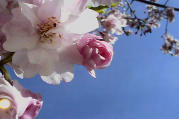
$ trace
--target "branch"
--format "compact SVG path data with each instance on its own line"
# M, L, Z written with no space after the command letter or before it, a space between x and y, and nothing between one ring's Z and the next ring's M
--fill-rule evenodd
M160 4L148 1L144 0L134 0L136 1L147 4L157 6L155 7L168 8L172 8L176 11L179 11L179 8L172 7Z

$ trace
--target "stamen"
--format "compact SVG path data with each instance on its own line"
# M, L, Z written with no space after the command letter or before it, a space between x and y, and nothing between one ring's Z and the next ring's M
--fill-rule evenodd
M40 33L40 42L42 43L47 42L51 44L52 42L53 44L53 39L56 35L57 34L49 31L57 27L58 24L60 24L60 21L55 18L57 17L51 17L49 18L48 19L45 23L41 24L37 24L38 30L39 35ZM60 39L61 37L61 35L59 34Z

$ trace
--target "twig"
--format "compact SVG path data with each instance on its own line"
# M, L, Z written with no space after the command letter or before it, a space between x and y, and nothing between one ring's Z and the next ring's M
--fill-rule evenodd
M129 8L131 13L133 14L136 19L138 17L135 15L135 11L132 9L131 4L127 1L129 0L126 0L126 2L128 6L128 8Z
M169 33L168 32L168 22L169 22L167 18L166 23L165 30L165 34Z
M179 8L177 8L169 6L156 3L144 0L134 0L136 1L147 4L157 6L155 7L168 8L172 8L176 11L179 11Z
M133 0L130 2L130 4L131 6L134 1L135 0ZM128 8L126 10L127 12L130 8L130 6L128 5ZM127 4L129 4L129 3L127 0Z

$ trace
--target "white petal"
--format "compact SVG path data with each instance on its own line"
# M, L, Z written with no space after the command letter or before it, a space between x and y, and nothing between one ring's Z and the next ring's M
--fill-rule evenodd
M62 81L63 79L65 82L69 82L72 81L72 80L74 77L73 69L74 65L72 64L67 64L63 63L65 64L60 63L59 67L57 71L58 71L58 75L59 73Z
M37 8L38 7L32 4L25 3L21 2L19 2L20 4L21 10L23 14L31 23L34 27L40 22L37 16L36 15L35 11L36 11Z
M50 75L48 76L41 76L42 80L49 84L57 85L60 84L60 83L62 79L60 75L61 74L59 74L55 72Z
M28 60L29 58L30 63L35 64L45 64L46 59L48 56L48 55L43 49L37 48L38 49L34 49L27 52Z
M23 79L24 77L23 70L18 66L12 63L9 63L12 68L13 68L15 73L18 78Z
M89 74L94 78L96 78L96 74L94 70L90 70L92 71L89 71Z
M55 73L50 74L52 75L46 76L42 76L42 79L46 82L52 84L59 84L60 80L64 80L66 82L70 82L74 77L73 68L75 63L82 62L81 59L82 59L76 50L77 50L75 46L74 45L70 45L70 46L63 48L59 51L59 63L58 61L56 65Z
M74 77L74 73L72 72L65 72L61 74L62 77L65 82L71 82Z
M29 49L34 47L36 44L38 40L38 35L37 35L35 30L32 26L30 22L20 13L20 9L15 9L14 8L13 13L14 16L12 20L3 26L2 30L5 35L6 35L6 39L7 39L3 46L7 51L11 51L12 52L25 48Z
M69 82L73 79L74 75L73 70L73 65L64 64L64 65L60 63L62 65L57 65L61 67L58 67L58 72L59 73L55 72L48 76L41 76L42 80L49 84L53 84L56 85L60 84L61 80L64 80L65 82Z
M53 71L54 73L56 62L58 61L59 57L57 52L51 50L47 50L42 48L36 48L38 49L34 49L30 51L27 52L29 53L27 53L29 61L31 64L38 65L39 68L38 73L40 73L40 75L47 75L45 76L50 75Z
M75 21L70 24L69 23L66 27L66 30L72 33L81 34L87 33L92 31L98 28L99 26L99 25L98 21L96 17L98 16L97 12L94 11L89 9L86 9Z
M77 18L78 18L79 14L81 14L84 10L86 7L87 1L89 0L64 0L64 6L62 8L60 21L64 23L64 22L67 23L71 22Z
M43 22L43 20L47 20L47 18L52 17L57 17L57 19L59 19L61 15L61 7L63 4L63 0L46 0L44 4L42 5L38 11L39 20L40 18Z
M21 79L25 78L24 77L24 76L23 72L19 72L15 69L14 71L16 76Z
M23 72L24 79L25 78L30 78L34 76L36 73L37 75L38 70L39 70L37 66L37 65L30 64L27 57L27 51L25 50L21 50L23 51L19 51L14 54L12 61L12 63L19 66L19 67L22 71L22 72L18 72L18 70L16 70L17 73L23 75L20 73L22 73Z
M76 15L74 14L78 15L81 11L82 12L86 6L88 0L64 0L64 6L63 6L65 10L65 11L69 11L71 13L69 14L73 14Z
M56 71L59 75L60 73L61 79L62 80L64 80L66 82L70 82L74 77L74 72L73 74L74 66L75 65L68 63L70 62L63 61L65 60L60 60L60 61L56 67L57 68Z
M28 51L28 55L27 53L30 63L35 64L44 64L50 62L54 62L58 61L59 57L58 59L58 54L56 52L49 50L47 50L42 48L39 48L35 49Z

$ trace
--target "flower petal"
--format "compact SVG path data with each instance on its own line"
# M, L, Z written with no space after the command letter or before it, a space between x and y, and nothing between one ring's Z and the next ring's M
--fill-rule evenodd
M13 13L14 16L12 20L3 26L2 31L6 36L7 39L5 43L4 44L4 48L5 50L13 52L21 49L25 48L29 49L34 47L36 44L38 40L38 36L35 32L35 31L32 26L30 22L21 14L20 9L15 9L14 8Z
M74 77L74 72L73 74L74 66L74 65L67 62L60 62L58 65L57 70L56 70L59 75L60 73L60 80L65 80L63 81L68 82L72 81L72 80Z
M19 51L14 54L12 61L12 63L17 65L18 66L22 69L23 75L24 78L28 78L32 77L36 74L39 69L37 65L34 64L30 64L27 56L27 51L25 50L21 51ZM18 70L17 69L16 73L20 72Z
M86 6L88 0L64 0L64 6L63 4L61 11L62 9L61 14L61 16L60 21L63 22L67 23L68 21L68 23L72 21L77 18L80 13L84 11L84 9Z
M90 70L88 71L90 75L94 78L96 78L96 75L95 70Z
M61 15L61 7L63 4L63 0L46 0L44 4L42 4L38 11L38 15L39 19L43 21L46 20L51 17L57 17L55 18L59 19Z
M60 83L62 79L60 75L61 74L59 74L55 72L50 75L48 76L41 76L42 80L47 83L50 84L56 85L60 84Z
M64 80L65 82L69 82L73 79L74 75L73 70L74 64L81 64L82 62L82 58L77 49L78 48L74 46L76 45L73 45L60 49L59 54L59 61L56 65L56 67L55 72L48 76L41 76L42 80L43 80L47 83L56 85L60 83L61 80Z
M38 17L37 17L35 12L37 8L37 6L35 5L22 2L19 2L20 7L23 15L29 20L34 27L39 23L39 21Z
M38 73L40 73L42 75L48 75L52 73L55 69L55 65L56 63L59 59L59 57L57 53L51 50L47 50L42 48L36 48L38 49L34 49L30 51L29 50L27 55L30 63L35 65L39 65L40 68L38 69L40 69ZM49 56L50 53L50 58Z
M55 72L48 76L41 76L42 80L49 84L57 85L60 84L61 80L64 80L66 82L70 82L73 78L74 77L73 68L74 67L73 64L71 64L63 62L64 63L59 63L57 67L57 71L56 69L57 72Z
M88 0L64 0L64 4L63 9L64 7L65 11L69 11L70 13L71 14L75 14L73 15L78 14L83 11L86 6Z
M35 119L35 118L40 110L43 102L41 97L40 94L37 94L30 91L24 88L16 81L13 82L13 86L8 83L3 77L1 77L0 82L0 99L8 99L10 102L10 107L4 110L2 109L0 109L0 118L3 119Z
M81 34L87 33L92 31L98 28L99 26L99 25L98 21L96 17L98 16L97 12L94 11L89 9L86 9L75 21L71 23L66 26L66 30L72 33Z

